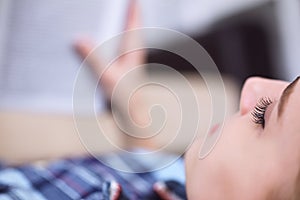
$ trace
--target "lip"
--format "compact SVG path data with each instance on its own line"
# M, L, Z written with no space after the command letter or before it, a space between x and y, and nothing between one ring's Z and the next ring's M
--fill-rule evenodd
M218 124L213 125L210 130L208 135L211 136L215 133L216 133L220 126L219 122Z

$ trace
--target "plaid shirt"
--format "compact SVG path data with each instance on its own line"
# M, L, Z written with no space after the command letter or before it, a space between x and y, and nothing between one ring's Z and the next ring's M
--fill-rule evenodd
M41 200L52 199L56 200L85 199L92 200L107 199L111 199L110 187L112 182L118 183L121 187L122 193L119 199L160 199L153 190L153 184L158 181L165 181L169 178L174 179L179 182L181 182L175 190L184 191L184 183L182 178L175 178L180 174L184 174L183 169L182 159L177 160L174 164L160 171L155 172L135 173L128 173L115 170L105 165L97 159L93 157L84 157L80 158L65 159L57 161L45 167L41 167L30 165L25 165L17 167L12 167L0 166L0 200ZM114 154L102 159L119 159L121 166L127 159L119 154ZM134 165L143 168L146 163L135 161ZM169 171L173 171L171 175L166 175Z

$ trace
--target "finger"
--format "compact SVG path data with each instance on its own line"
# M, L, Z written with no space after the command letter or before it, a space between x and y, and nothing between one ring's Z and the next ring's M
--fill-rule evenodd
M137 0L131 0L129 6L128 12L127 21L126 25L125 30L129 30L137 28L141 25L140 22L140 7Z
M176 195L169 191L165 183L161 182L156 182L153 186L154 191L159 195L161 199L168 200L179 200L182 198L180 198Z
M172 200L170 195L167 191L166 185L165 184L161 182L158 182L154 184L153 187L154 190L160 197L161 198L165 200Z
M128 11L127 22L125 29L125 31L129 31L139 27L141 26L140 20L141 18L140 7L137 0L131 0ZM120 47L121 54L134 49L138 47L141 47L142 43L142 36L136 31L134 32L129 32L125 33L125 35L122 39ZM129 62L132 64L127 64L126 66L138 65L143 63L145 59L145 51L143 50L140 50L133 52L125 55L120 58L120 62Z
M93 47L92 42L88 39L79 39L81 40L77 40L74 44L75 49L80 56L84 59L86 58L92 49Z
M121 194L121 186L117 183L113 181L111 184L110 191L110 198L111 200L115 200L119 199L119 198Z
M121 195L121 186L116 182L114 181L110 182L106 181L104 182L103 182L101 187L103 196L104 199L117 200Z
M103 70L103 65L101 62L101 60L98 54L97 56L95 52L92 52L95 46L95 44L88 39L83 39L76 41L74 45L75 49L79 55L80 56L84 59L86 59L86 61L88 64L96 74L98 76L100 76Z

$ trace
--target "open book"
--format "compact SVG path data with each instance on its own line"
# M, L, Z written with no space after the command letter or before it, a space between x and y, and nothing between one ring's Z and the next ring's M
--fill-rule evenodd
M88 36L100 43L119 33L123 30L125 17L127 9L127 1L111 0L55 0L47 1L25 0L0 0L0 109L10 109L53 112L72 112L72 98L73 86L76 76L78 70L82 61L73 49L73 43L80 36ZM96 107L100 110L104 108L104 100L99 93ZM88 78L85 84L89 84Z

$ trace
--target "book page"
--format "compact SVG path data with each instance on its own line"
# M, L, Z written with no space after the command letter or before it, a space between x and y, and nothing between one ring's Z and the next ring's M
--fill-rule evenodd
M87 36L97 40L97 42L101 42L118 33L123 30L126 10L125 2L115 1L83 0L55 0L47 1L25 0L20 1L16 0L11 0L5 4L6 12L5 22L1 24L0 43L1 47L0 56L0 108L19 109L24 109L40 111L61 112L72 112L72 99L73 85L82 60L76 53L73 48L73 42L81 36ZM104 101L101 93L99 92L96 107L100 110L104 108ZM88 78L85 84L89 84ZM1 0L2 4L6 0ZM118 13L113 16L112 13Z

